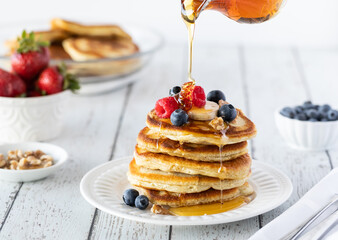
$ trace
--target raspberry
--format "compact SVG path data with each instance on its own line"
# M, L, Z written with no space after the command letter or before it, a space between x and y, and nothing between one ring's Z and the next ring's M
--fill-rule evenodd
M206 103L206 98L204 90L201 86L195 86L192 93L192 103L197 107L202 108Z
M179 104L178 103L174 97L168 97L160 99L156 102L155 109L156 113L158 117L163 118L170 118L171 114L177 109L179 108Z

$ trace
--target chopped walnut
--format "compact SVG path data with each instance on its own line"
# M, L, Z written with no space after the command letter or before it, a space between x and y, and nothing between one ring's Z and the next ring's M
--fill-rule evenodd
M29 156L28 158L27 156L27 159L31 165L37 166L40 165L43 159L41 158L42 159L37 159L37 158L33 156Z
M169 210L159 205L154 204L151 209L151 213L152 212L156 214L168 215L170 214Z
M35 152L33 151L26 151L25 154L26 157L33 156L34 156Z
M17 170L18 168L18 162L14 160L10 161L9 169L10 168L12 170Z
M8 154L8 160L18 160L17 151L13 151L12 149L12 151L8 151L7 156Z
M45 162L45 163L43 167L44 168L52 166L53 162L52 161L49 161Z
M24 155L22 151L23 150L17 150L16 153L18 158L20 159L24 157Z
M7 163L8 162L4 159L4 155L2 154L0 154L0 168L5 167Z
M44 155L46 154L44 152L40 150L36 150L34 154L35 157L40 158Z
M44 168L49 167L53 165L53 159L51 156L47 155L42 151L41 150L33 151L27 151L23 153L23 151L19 150L11 150L13 151L8 151L7 158L7 160L5 160L4 155L0 153L0 168L10 169L15 170L20 170L33 169Z
M221 99L221 101L220 99L218 103L220 107L226 104L229 104L229 102L225 101Z
M48 155L42 155L40 158L41 160L52 161L52 157Z
M27 158L22 158L19 160L19 164L18 164L20 168L27 168L28 167L30 163Z
M215 118L209 122L210 127L211 126L216 130L221 131L219 130L223 130L225 129L225 125L223 120L222 117L217 117Z

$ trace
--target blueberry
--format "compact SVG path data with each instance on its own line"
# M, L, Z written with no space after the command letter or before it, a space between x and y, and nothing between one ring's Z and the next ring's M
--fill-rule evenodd
M338 111L336 110L329 110L327 113L327 117L329 121L333 121L338 120Z
M316 109L316 106L318 109L318 105L313 105L311 101L307 101L305 102L304 102L302 106L305 110L312 109Z
M149 204L149 200L146 196L142 195L138 196L135 200L135 206L141 210L143 210L147 208Z
M319 110L320 105L313 105L313 109L318 110Z
M330 109L331 111L331 106L327 104L323 104L325 105L320 106L318 110L323 113L327 113Z
M293 118L295 117L295 113L294 109L293 109L290 107L284 107L280 112L280 114L284 116L289 118Z
M306 109L307 109L313 106L312 102L310 101L306 101L303 103L303 107Z
M218 112L218 117L222 117L224 121L229 122L233 121L236 118L237 114L237 110L233 107L234 106L230 104L226 104L222 106L221 107Z
M210 91L207 95L207 100L210 101L214 102L218 104L219 102L219 100L224 100L225 102L226 98L223 92L219 90L212 90L214 91Z
M315 119L319 119L320 115L320 114L317 110L313 109L310 109L305 111L306 116L310 119L311 118Z
M123 201L129 206L135 206L135 199L139 196L139 192L137 190L133 189L129 189L125 190L125 191L123 195Z
M317 122L318 120L315 118L311 118L307 121L313 122Z
M319 121L323 122L327 122L329 120L327 118L323 118Z
M308 119L305 113L299 113L301 114L297 114L295 117L295 119L303 121L306 121Z
M185 111L181 109L178 109L176 110L171 114L170 119L172 124L176 126L181 126L188 122L188 115Z
M304 110L305 109L301 106L297 106L294 108L294 112L297 114L302 113Z
M173 87L173 88L169 90L169 95L172 96L176 95L176 94L180 93L181 89L181 87L180 86L177 86Z
M318 116L317 120L322 120L320 119L326 118L327 114L328 113L325 113L318 111Z

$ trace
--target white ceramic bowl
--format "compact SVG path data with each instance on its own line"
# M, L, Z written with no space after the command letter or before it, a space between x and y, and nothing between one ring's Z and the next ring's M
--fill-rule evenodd
M38 141L51 139L57 137L61 131L62 127L65 105L72 93L68 90L60 93L41 97L23 98L16 98L0 97L0 142L11 143L29 141Z
M7 156L7 152L11 150L15 150L19 149L23 151L36 150L41 150L47 154L53 157L55 163L51 166L46 168L27 170L16 170L0 169L0 180L12 182L25 182L34 181L45 178L55 172L65 163L68 158L67 152L62 148L52 144L35 142L24 142L24 143L0 145L0 152Z
M275 111L275 119L277 127L280 133L287 143L293 147L306 150L324 150L336 147L338 146L338 121L318 122L301 121L296 119L291 119L284 116L280 114L280 110Z

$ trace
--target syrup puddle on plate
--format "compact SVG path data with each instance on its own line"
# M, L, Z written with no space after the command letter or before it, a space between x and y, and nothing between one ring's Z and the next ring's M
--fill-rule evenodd
M170 214L177 216L199 216L216 214L226 212L240 207L247 204L253 200L254 196L254 193L252 196L246 197L241 196L228 201L226 201L222 203L216 203L206 204L191 206L183 207L171 208L168 210Z

